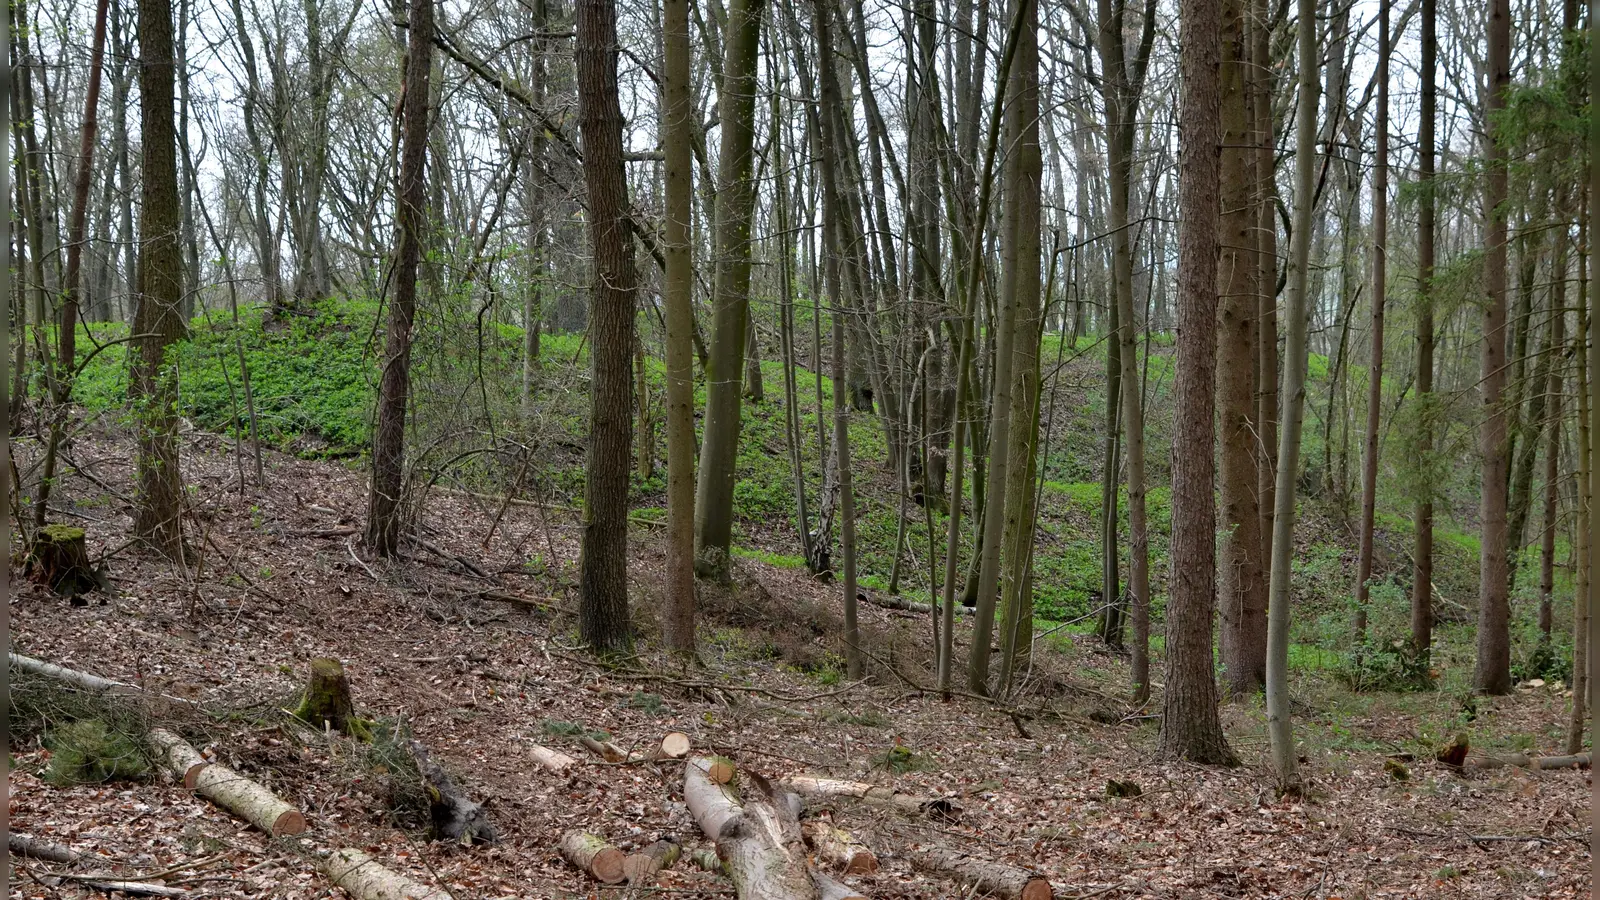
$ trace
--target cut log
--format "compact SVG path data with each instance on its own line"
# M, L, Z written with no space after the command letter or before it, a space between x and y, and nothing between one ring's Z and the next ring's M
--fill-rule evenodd
M334 851L323 860L323 870L334 884L358 900L450 900L450 895L442 889L428 887L383 866L361 851L347 848Z
M812 870L813 880L818 890L820 900L869 900L865 895L825 874Z
M161 762L197 794L219 805L272 836L298 835L306 831L307 823L302 813L258 784L221 764L213 763L194 766L199 754L181 738L162 729L153 729L151 735L152 748Z
M600 741L588 736L582 736L578 738L578 742L608 763L620 763L628 760L629 755L618 746L608 741Z
M784 780L782 787L812 800L855 799L877 807L894 809L913 815L927 815L938 818L955 819L960 807L949 798L926 798L900 792L890 788L869 783L805 776L794 776Z
M688 850L688 859L696 866L705 871L718 874L724 874L724 867L721 858L717 855L716 851L702 848Z
M210 763L189 744L174 733L162 728L152 728L147 735L147 741L155 761L173 773L187 790L196 790L199 772Z
M530 753L536 761L544 768L553 773L559 774L577 762L574 758L555 750L538 745L530 745Z
M1486 755L1469 759L1469 763L1473 768L1490 769L1508 767L1527 768L1537 770L1554 770L1574 768L1589 769L1592 756L1588 753L1547 757L1533 757L1519 753L1498 755Z
M731 785L736 780L737 770L733 762L723 757L709 757L704 773L711 782L718 785Z
M624 864L627 856L600 837L579 830L566 832L560 841L559 850L564 859L604 884L618 884L626 878Z
M979 893L1014 900L1051 900L1054 892L1047 879L1023 869L973 857L963 853L945 850L929 850L911 854L911 862L915 867L950 878Z
M420 742L413 739L407 741L407 747L417 765L426 787L429 800L431 821L430 832L434 840L453 840L469 845L476 842L492 843L498 841L498 835L482 805L473 800L462 791Z
M933 607L926 603L910 600L897 595L879 595L872 592L858 593L858 598L864 598L867 602L887 609L931 615L934 611ZM975 610L956 603L955 612L957 616L972 614Z
M849 832L822 821L813 820L802 823L802 833L807 844L813 851L818 859L832 869L846 875L870 874L879 870L879 863L872 851Z
M806 864L806 854L799 824L781 793L756 773L748 773L743 781L750 787L742 801L729 785L717 785L709 776L717 761L709 758L694 758L685 767L684 799L697 824L716 843L718 854L740 900L818 900L820 893Z
M349 681L341 662L330 657L312 660L309 679L301 703L295 711L296 717L319 729L326 727L363 739L370 736L367 724L356 716Z
M62 864L72 864L79 860L80 854L69 847L39 838L15 833L8 833L9 849L12 854Z
M668 731L662 738L652 757L656 760L681 759L686 758L692 749L692 741L687 734L677 731Z
M80 596L98 588L101 584L88 558L84 528L56 524L43 527L36 534L24 566L24 573L37 583L48 585L55 593L70 598L74 605L85 605Z
M657 841L637 852L626 856L623 865L625 878L630 884L637 885L650 883L656 873L675 864L681 855L681 847L672 841L662 840Z
M9 656L9 665L23 672L52 679L89 692L118 694L122 695L155 698L183 706L199 706L194 700L157 693L138 686L115 681L11 652Z

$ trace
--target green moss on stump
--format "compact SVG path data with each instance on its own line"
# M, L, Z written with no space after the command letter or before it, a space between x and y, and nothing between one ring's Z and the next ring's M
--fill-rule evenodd
M89 561L86 546L86 533L83 528L57 524L43 526L35 535L25 566L26 574L35 582L48 585L57 594L72 598L76 604L79 596L100 587L100 583Z
M310 678L301 702L294 712L296 717L315 727L328 727L363 741L371 740L371 722L356 715L348 679L342 665L337 659L320 658L312 661Z

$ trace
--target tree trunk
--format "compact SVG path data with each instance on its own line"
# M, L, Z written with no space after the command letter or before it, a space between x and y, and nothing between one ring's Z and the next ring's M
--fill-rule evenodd
M592 376L590 426L580 562L580 636L595 652L606 653L624 649L631 641L627 582L629 469L633 404L630 353L634 340L636 278L622 150L623 120L619 101L617 71L617 21L615 0L579 0L576 9L576 67L594 269L590 308Z
M410 0L407 60L402 104L403 128L396 216L397 234L394 298L390 304L372 447L373 464L365 542L380 557L396 554L403 528L404 446L421 243L428 219L425 172L435 9L429 0Z
M1043 167L1038 124L1040 106L1039 87L1038 5L1036 0L1023 0L1023 21L1016 57L1008 73L1012 86L1005 110L1007 158L1005 192L1009 201L1004 232L1005 282L1004 293L1012 298L1015 325L1009 443L994 450L1008 456L1006 498L1002 536L1005 570L1002 585L1002 661L999 693L1009 696L1015 677L1027 667L1033 636L1033 608L1030 575L1035 518L1035 478L1039 431L1041 311L1041 244L1040 231Z
M1180 10L1185 50L1181 62L1180 216L1184 224L1179 247L1178 335L1172 468L1171 586L1167 609L1167 661L1160 741L1161 754L1208 764L1234 765L1238 761L1228 746L1218 718L1212 642L1212 624L1216 591L1214 418L1219 204L1220 90L1219 59L1222 12L1220 0L1183 0ZM1125 405L1129 379L1125 368ZM1131 351L1131 342L1124 342L1124 353Z
M1294 203L1287 304L1286 364L1282 388L1270 574L1266 703L1271 757L1279 791L1285 793L1299 793L1300 783L1288 695L1288 651L1291 616L1291 560L1295 519L1295 489L1298 476L1307 370L1309 301L1308 269L1314 204L1313 182L1318 84L1318 60L1315 37L1316 0L1298 0L1297 49L1299 72L1296 131Z
M707 777L708 759L692 759L685 767L684 798L690 812L702 831L716 843L719 856L740 900L817 900L819 893L806 864L806 851L799 824L789 803L761 777L747 772L743 798L728 785L719 785Z
M695 653L694 523L695 458L693 409L692 334L693 259L690 232L692 212L692 141L693 137L689 0L663 0L664 61L662 87L662 142L665 158L665 201L662 249L667 262L662 289L666 329L666 429L668 464L667 579L663 631L668 648L682 655Z
M1588 285L1585 270L1589 254L1580 255L1579 276L1579 310L1574 340L1577 371L1577 472L1575 522L1575 577L1572 688L1572 699L1565 749L1569 753L1579 752L1583 745L1593 649L1589 639L1593 612L1593 511L1593 474L1589 354L1585 345L1590 336L1587 294Z
M598 836L579 830L572 830L563 835L558 847L563 858L603 884L618 884L625 880L625 854Z
M175 71L171 0L139 0L139 25L142 174L138 307L133 327L138 351L129 392L137 402L138 470L138 506L135 517L135 533L168 559L181 562L184 555L181 521L183 503L178 452L177 373L167 362L168 349L181 338L185 329L179 311L183 284L174 107Z
M1251 111L1247 87L1250 50L1246 35L1246 0L1225 0L1222 12L1220 109L1222 118L1219 314L1217 347L1220 484L1218 508L1222 518L1218 583L1220 607L1220 645L1226 694L1238 699L1258 691L1264 678L1265 589L1257 496L1255 368L1239 361L1253 360L1256 353L1258 270L1255 243L1258 216L1250 201L1256 152L1249 134Z
M1488 76L1485 115L1488 125L1482 150L1488 183L1485 192L1485 287L1487 296L1482 333L1482 418L1478 447L1482 456L1480 590L1477 636L1477 659L1473 680L1474 690L1487 694L1502 694L1511 690L1507 542L1508 463L1507 456L1507 412L1503 405L1506 381L1507 269L1507 174L1504 166L1505 154L1499 143L1499 116L1506 106L1510 85L1510 0L1490 0L1488 15Z
M448 900L452 895L446 890L426 887L379 864L368 855L358 850L345 848L334 851L323 861L323 869L333 883L351 895L356 900Z
M911 860L915 867L951 878L959 882L973 894L1017 900L1050 900L1054 895L1048 879L1027 870L970 856L961 852L935 849L912 853Z
M1565 329L1565 310L1560 302L1564 290L1552 296L1552 317L1545 362L1544 395L1547 399L1547 420L1541 425L1545 430L1545 465L1543 475L1543 493L1542 526L1540 532L1540 566L1538 623L1541 644L1548 646L1552 637L1555 554L1558 523L1557 515L1560 453L1563 378L1551 363L1552 358L1561 353L1566 344ZM1557 271L1564 277L1566 272L1564 263Z
M1432 404L1434 362L1433 285L1435 254L1436 200L1434 189L1436 146L1436 113L1437 0L1421 0L1421 89L1419 139L1418 279L1416 320L1417 346L1415 382L1417 401L1422 411L1415 441L1420 451L1413 465L1419 474L1434 448ZM1421 478L1415 507L1412 588L1410 617L1412 649L1425 663L1430 655L1432 626L1433 505L1431 485Z
M1356 590L1356 637L1359 642L1366 637L1374 548L1374 532L1382 387L1386 286L1388 162L1388 118L1390 43L1390 0L1379 0L1379 54L1372 198L1373 210L1371 357L1368 374L1368 391L1362 474L1362 493Z
M751 240L755 186L751 176L754 133L754 105L760 29L765 0L732 0L725 29L723 79L719 87L720 145L715 204L712 351L707 367L707 397L696 496L696 571L703 577L727 580L732 531L733 499L741 421L741 391L747 332Z
M1269 22L1270 0L1252 0L1252 71L1257 82L1253 102L1258 141L1256 167L1259 250L1258 292L1259 312L1257 331L1258 432L1257 491L1263 559L1270 558L1274 527L1278 437L1279 373L1277 316L1278 260L1276 189L1276 139L1274 131L1273 98L1275 83ZM1258 642L1253 650L1264 662L1266 650L1265 629L1252 638Z

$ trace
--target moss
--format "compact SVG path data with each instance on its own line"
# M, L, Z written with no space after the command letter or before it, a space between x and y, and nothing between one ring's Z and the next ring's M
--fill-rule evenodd
M294 712L295 717L315 727L328 726L363 742L372 740L372 722L355 715L348 679L340 662L329 657L312 660L311 675L301 702Z
M52 543L68 543L85 539L86 533L83 528L57 524L46 526L37 533L40 540Z

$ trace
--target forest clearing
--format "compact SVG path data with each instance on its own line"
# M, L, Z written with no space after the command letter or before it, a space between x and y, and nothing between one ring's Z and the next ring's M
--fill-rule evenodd
M1445 0L318 0L12 0L9 10L7 457L9 883L13 898L721 898L740 900L1579 897L1593 894L1594 480L1600 196L1600 4Z

